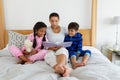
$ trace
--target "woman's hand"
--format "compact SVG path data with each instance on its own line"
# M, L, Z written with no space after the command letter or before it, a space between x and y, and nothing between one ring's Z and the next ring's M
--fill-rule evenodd
M63 47L64 46L57 46L57 50Z
M51 47L47 49L49 50L54 50L55 51L61 48L63 46L59 46L55 47Z
M57 47L49 47L48 50L51 50L56 51L57 49Z

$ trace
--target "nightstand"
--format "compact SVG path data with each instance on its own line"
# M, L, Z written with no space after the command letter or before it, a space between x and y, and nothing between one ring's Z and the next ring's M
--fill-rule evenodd
M120 65L120 56L118 55L117 54L118 51L114 51L113 48L112 44L111 46L109 45L103 45L101 49L102 49L102 53L113 63L118 64L116 65Z
M112 46L107 45L103 45L101 48L101 51L105 57L106 56L109 60L110 58L109 59L110 54L108 53L111 49L112 51Z
M110 50L108 52L108 58L111 62L116 64L120 66L120 55L116 54L120 51L116 51Z

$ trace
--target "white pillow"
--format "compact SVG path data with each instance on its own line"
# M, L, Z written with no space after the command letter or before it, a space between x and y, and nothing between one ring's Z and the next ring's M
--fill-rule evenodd
M24 45L24 41L27 39L27 35L24 35L16 32L10 31L8 31L9 39L8 43L8 47L12 45L14 45L18 47L19 48L23 47L21 46Z

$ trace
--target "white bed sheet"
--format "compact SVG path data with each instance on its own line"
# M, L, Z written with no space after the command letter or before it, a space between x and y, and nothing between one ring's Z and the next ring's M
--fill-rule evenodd
M60 77L60 75L55 74L52 68L43 61L38 61L33 64L22 65L20 64L15 64L18 59L17 59L13 57L12 56L7 49L7 48L3 50L0 51L0 80L120 80L120 67L116 65L115 65L109 61L106 57L101 54L101 52L96 49L92 47L91 47L86 46L82 48L85 49L90 49L92 51L92 55L88 62L88 64L86 66L77 68L78 69L73 70L70 77ZM78 59L81 60L81 58Z

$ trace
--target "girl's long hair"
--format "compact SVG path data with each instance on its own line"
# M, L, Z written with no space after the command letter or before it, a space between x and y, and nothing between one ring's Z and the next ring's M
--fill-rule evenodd
M42 28L47 28L47 25L43 22L38 22L34 25L33 30L34 34L33 47L34 48L35 48L37 44L36 37L37 33L36 35L36 31ZM46 39L45 35L46 35L45 33L43 38L42 41L46 41ZM41 48L42 50L44 47L42 43Z

